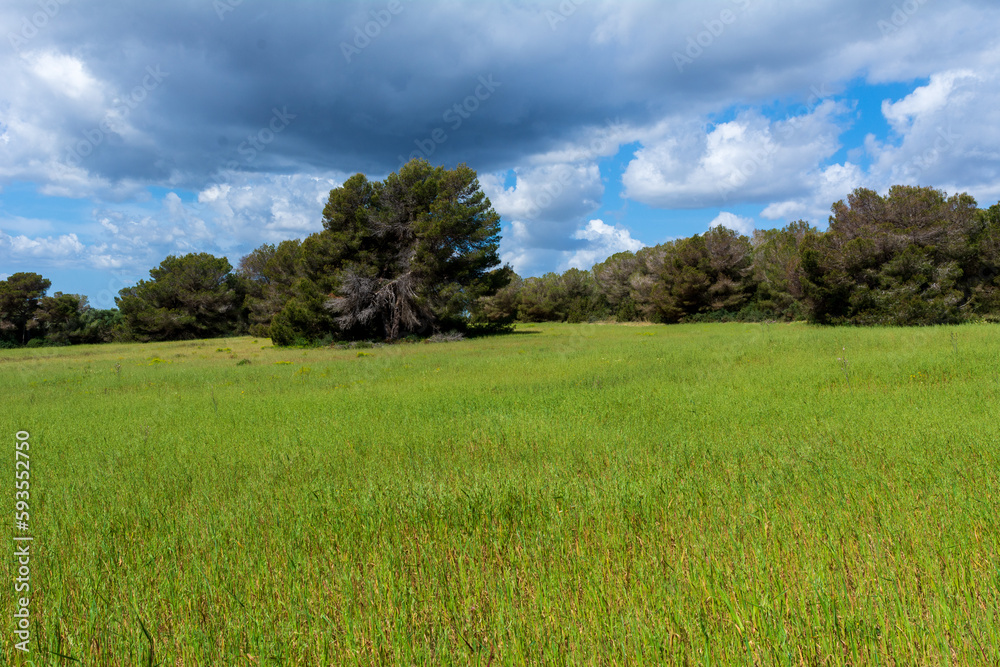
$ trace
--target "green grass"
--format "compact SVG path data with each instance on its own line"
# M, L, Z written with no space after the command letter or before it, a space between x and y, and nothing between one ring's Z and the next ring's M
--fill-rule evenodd
M717 324L674 326L548 325L521 327L515 335L451 343L402 345L364 350L280 349L250 338L181 343L0 351L0 430L11 451L16 430L31 432L32 622L36 664L62 664L48 650L94 665L148 664L179 665L471 664L1000 665L1000 531L997 524L1000 459L1000 328L984 325L911 329L821 329L800 325ZM5 621L0 662L19 665L12 642L13 595L3 592L0 608ZM13 560L4 557L0 571L12 589Z

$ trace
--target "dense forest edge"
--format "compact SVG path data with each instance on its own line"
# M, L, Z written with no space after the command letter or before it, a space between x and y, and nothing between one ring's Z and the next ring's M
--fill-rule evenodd
M724 321L805 321L826 325L926 325L1000 321L1000 203L982 210L968 193L951 195L929 187L894 185L885 196L861 187L833 206L825 232L803 221L745 236L724 227L632 252L617 253L587 271L575 269L523 279L499 260L500 218L479 186L476 173L464 164L450 170L416 159L378 183L359 173L331 192L322 216L323 230L302 239L261 245L232 267L227 259L200 252L168 257L142 281L119 292L116 309L94 309L83 295L47 292L52 283L38 273L18 272L0 282L0 348L115 342L184 340L249 334L272 339L276 345L311 345L350 341L411 340L449 333L468 335L509 331L515 322L642 321L656 323Z

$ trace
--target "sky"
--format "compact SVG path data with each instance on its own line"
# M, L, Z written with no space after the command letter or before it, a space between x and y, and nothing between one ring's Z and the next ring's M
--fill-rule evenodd
M119 290L143 278L167 256L206 251L236 263L255 247L317 232L328 193L356 172L380 180L416 156L450 168L462 162L473 168L502 221L501 258L523 276L588 267L615 253L697 234L719 224L746 233L804 219L825 229L831 205L860 186L884 192L897 183L972 194L983 208L1000 201L1000 4L992 0L668 0L456 1L434 0L324 1L316 0L5 0L0 6L0 279L19 271L38 272L53 282L49 292L84 293L94 307L111 308Z

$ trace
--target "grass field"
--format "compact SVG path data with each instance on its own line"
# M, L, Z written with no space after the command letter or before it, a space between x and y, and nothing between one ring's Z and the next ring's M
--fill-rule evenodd
M13 469L15 432L30 431L32 659L38 664L137 665L513 664L1000 665L1000 328L994 325L878 330L781 325L715 324L673 326L537 325L503 337L363 349L279 349L250 338L159 344L0 351L0 427ZM27 664L13 646L15 560L4 558L2 663ZM2 495L14 506L13 480Z

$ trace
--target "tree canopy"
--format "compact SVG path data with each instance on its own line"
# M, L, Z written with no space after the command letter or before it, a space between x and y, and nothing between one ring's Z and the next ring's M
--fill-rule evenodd
M22 345L27 342L29 327L39 306L39 302L51 285L50 281L35 273L21 272L12 275L0 282L0 330L7 331L14 340Z
M871 190L860 189L833 205L829 228L825 234L811 238L805 247L802 258L805 275L805 298L814 319L822 323L881 324L903 325L960 322L973 312L969 298L977 280L966 271L975 260L974 237L977 224L976 200L965 194L947 197L943 192L929 188L894 186L885 197Z
M116 302L133 335L140 340L171 340L205 338L231 333L235 330L240 318L243 299L242 288L238 279L231 271L232 267L225 258L218 258L206 253L192 253L181 257L169 256L158 266L150 271L151 280L140 280L137 285L122 289Z
M323 230L306 238L299 246L286 246L284 258L279 256L281 250L263 246L246 258L245 272L256 284L248 289L256 295L250 315L262 325L278 303L284 303L269 322L269 334L279 345L326 335L342 338L384 338L388 340L445 329L463 329L476 322L480 298L491 295L508 283L513 272L499 261L500 218L480 188L475 172L463 164L450 170L415 159L379 183L370 181L359 173L331 192L323 213Z

